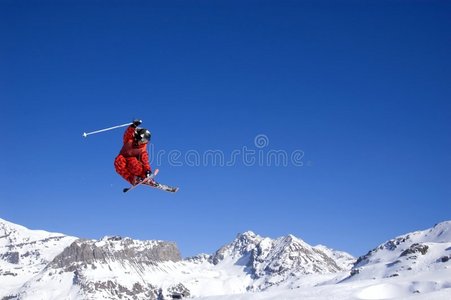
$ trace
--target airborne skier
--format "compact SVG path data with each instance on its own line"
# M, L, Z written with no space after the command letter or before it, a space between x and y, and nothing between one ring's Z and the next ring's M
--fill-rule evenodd
M159 171L157 168L153 173L149 161L149 155L147 151L147 145L150 141L151 137L150 131L144 128L140 128L142 121L136 118L132 123L128 123L94 131L88 133L84 132L83 137L85 138L91 135L111 130L122 127L128 126L123 136L123 145L118 155L115 159L114 164L116 172L132 185L131 187L122 189L124 193L129 191L143 184L148 186L168 192L173 193L177 192L180 188L159 183L154 180Z
M147 151L147 145L150 141L151 137L150 131L144 128L137 127L143 122L137 118L126 130L123 136L123 145L119 154L115 159L114 164L116 172L120 175L127 181L133 185L137 184L146 178L151 177L152 173L149 161L149 155ZM154 182L151 180L150 185Z

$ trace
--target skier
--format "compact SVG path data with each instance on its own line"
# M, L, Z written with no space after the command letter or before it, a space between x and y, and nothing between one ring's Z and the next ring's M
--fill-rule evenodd
M136 118L131 125L126 130L123 137L123 146L119 154L115 159L114 163L116 172L120 175L127 181L133 185L137 184L144 179L152 174L149 162L149 156L147 150L147 143L150 142L151 134L149 130L138 127L143 122Z

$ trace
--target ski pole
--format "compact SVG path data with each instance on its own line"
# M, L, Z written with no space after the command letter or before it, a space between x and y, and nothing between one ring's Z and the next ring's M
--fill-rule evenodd
M125 124L124 124L107 128L94 131L86 133L85 131L82 136L86 138L89 135L95 134L111 130L122 127L128 126L134 123L127 123Z

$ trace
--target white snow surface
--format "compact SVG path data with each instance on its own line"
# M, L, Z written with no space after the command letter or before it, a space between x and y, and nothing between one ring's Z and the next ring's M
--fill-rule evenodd
M32 230L0 219L0 299L7 296L17 296L10 299L117 299L116 290L136 291L137 284L144 287L150 285L163 291L164 299L171 299L169 291L180 283L190 291L190 298L210 300L238 300L294 299L337 300L354 299L369 300L374 299L451 300L451 221L440 223L429 229L406 234L383 243L360 258L354 267L355 259L345 252L337 251L321 245L314 247L291 235L275 239L261 237L250 231L239 235L230 243L225 245L211 255L203 254L177 262L167 261L140 265L132 260L120 260L108 257L79 268L75 271L47 267L50 262L77 238L43 231ZM124 251L124 241L106 238L96 241L89 241L99 247L107 246L110 251ZM121 299L150 299L143 293L138 292L134 295L121 294ZM135 241L134 245L141 247L153 247L159 243L155 241ZM95 289L108 284L108 289ZM93 290L87 293L86 288Z
M238 295L230 295L201 297L196 299L209 300L268 300L272 299L295 300L348 300L352 299L359 300L382 300L386 299L425 300L447 300L451 299L451 287L449 277L450 273L449 272L426 272L422 274L418 274L405 278L389 278L349 282L336 284L316 285L308 285L292 289L280 288L276 288L266 291L255 293L246 293ZM311 279L308 277L303 280L308 282Z

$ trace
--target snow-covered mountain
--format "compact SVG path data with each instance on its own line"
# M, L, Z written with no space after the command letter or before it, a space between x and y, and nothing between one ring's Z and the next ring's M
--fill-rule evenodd
M348 269L350 262L355 260L352 256L329 249L323 246L316 248L291 235L273 240L261 237L250 231L239 235L231 243L227 244L211 255L205 254L183 260L178 249L174 243L161 241L141 241L120 237L106 237L100 240L87 240L39 231L32 230L1 220L1 261L0 280L8 279L8 285L2 285L0 297L7 299L59 299L69 296L73 299L109 299L119 297L126 299L168 299L174 295L197 296L220 295L250 291L260 291L281 283L289 282L307 274L329 274Z
M336 273L344 270L348 270L350 265L356 260L347 253L335 251L324 246L313 247L292 235L276 239L264 238L259 236L254 233L249 231L239 235L233 242L224 246L211 256L210 261L215 265L220 266L227 264L242 265L245 271L253 280L251 284L247 287L247 290L257 291L264 290L271 286L279 284L287 281L291 278L297 278L303 275L314 274L323 274Z
M356 280L402 276L407 276L412 273L417 273L427 271L436 271L445 270L451 268L451 220L437 224L432 228L427 230L414 232L394 238L380 245L363 256L359 257L352 269L350 280Z
M119 297L126 299L161 299L162 291L160 287L145 279L146 275L159 272L170 273L173 264L182 260L178 249L174 243L161 241L140 241L116 236L112 237L106 237L98 241L80 239L58 235L59 240L67 240L66 244L56 245L55 243L43 246L42 253L31 259L33 267L32 272L29 276L17 276L16 285L10 287L8 292L4 291L0 296L4 299L67 299L115 299ZM45 235L44 232L23 229L22 232L26 238L42 233L43 237L50 236L51 240L55 240L52 234ZM167 288L166 293L178 292L178 288L176 284ZM19 251L26 251L21 243L14 246ZM47 260L41 260L40 256L45 256ZM13 263L26 263L19 260ZM9 226L6 230L9 236ZM20 268L27 269L26 265ZM4 244L9 248L9 243ZM186 291L182 288L181 293Z
M131 239L114 237L116 238L105 238L99 241L83 240L78 240L69 246L48 265L35 280L28 282L25 289L19 291L19 298L32 299L31 295L39 295L44 299L55 299L47 292L54 281L64 285L65 294L73 295L74 299L113 299L120 296L125 299L157 299L161 292L158 286L145 279L147 274L162 271L169 274L171 262L180 260L180 254L174 244L160 241L136 241ZM61 286L56 289L61 290Z
M351 255L322 246L312 246L292 235L273 239L262 237L250 231L241 234L211 255L203 254L183 260L175 243L163 241L141 241L119 236L105 237L99 240L86 240L43 231L30 230L0 219L0 299L159 299L195 298L210 299L340 299L387 299L411 297L418 299L451 299L451 222L443 222L427 230L414 232L391 240L370 251L356 261Z
M0 299L11 291L20 288L23 284L39 274L51 261L77 238L63 235L58 233L53 233L37 230L29 230L22 226L11 223L1 219L0 220Z

